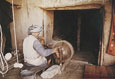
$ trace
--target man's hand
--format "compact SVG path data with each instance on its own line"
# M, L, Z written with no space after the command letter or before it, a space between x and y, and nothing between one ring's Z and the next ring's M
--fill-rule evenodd
M51 42L46 45L50 48L53 48L54 46L57 42L58 41L52 40Z
M50 48L53 48L53 43L49 43L46 45Z

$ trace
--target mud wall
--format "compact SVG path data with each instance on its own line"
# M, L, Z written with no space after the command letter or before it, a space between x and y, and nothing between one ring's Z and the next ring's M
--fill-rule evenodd
M103 51L102 49L103 54L101 55L103 55L102 59L103 63L103 65L110 65L115 64L115 56L110 55L105 52L107 52L107 48L109 37L111 24L111 20L112 14L111 16L112 12L112 5L113 4L109 3L105 5L105 18L104 22L105 20L104 25L104 33L103 38L104 42L103 40L103 47L102 45Z
M42 26L43 24L43 10L38 7L37 8L34 4L33 6L33 1L31 0L23 0L18 4L18 0L17 1L17 2L13 2L17 5L19 6L14 6L15 19L16 27L17 42L18 48L20 50L22 50L23 39L27 36L27 31L28 27L32 25L32 24L35 25ZM15 50L14 38L14 34L13 23L11 23L10 25L11 29L10 27L11 31L12 37L12 45ZM34 3L36 3L35 1Z

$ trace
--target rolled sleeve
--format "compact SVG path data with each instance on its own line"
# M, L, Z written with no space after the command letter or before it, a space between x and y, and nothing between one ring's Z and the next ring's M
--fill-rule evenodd
M33 47L36 51L38 53L41 55L46 57L47 56L51 55L53 50L54 49L45 49L42 45L39 40L35 40L37 41L34 41Z

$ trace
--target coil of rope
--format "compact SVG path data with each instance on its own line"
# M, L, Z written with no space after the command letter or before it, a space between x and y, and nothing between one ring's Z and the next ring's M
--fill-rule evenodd
M0 28L1 38L1 46L0 55L1 65L1 69L0 73L3 75L7 73L8 71L8 64L3 54L3 49L2 51L3 47L2 49L3 44L2 46L3 42L3 38L1 37L3 37L2 28L0 24ZM6 70L5 68L6 66ZM6 64L6 65L5 66L5 64Z

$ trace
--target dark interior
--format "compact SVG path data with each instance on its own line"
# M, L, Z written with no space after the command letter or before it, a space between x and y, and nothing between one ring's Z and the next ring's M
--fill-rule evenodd
M75 54L79 54L83 55L81 57L85 57L83 56L84 54L85 56L86 52L91 52L87 54L89 54L90 54L95 57L96 61L93 63L97 63L99 48L100 50L100 41L101 41L103 19L100 9L95 9L93 10L59 10L54 11L54 31L53 38L55 39L59 38L58 39L66 40L70 42L73 46L75 50ZM81 27L80 34L80 51L78 52L76 48L77 48L77 32L78 24L77 26L78 20L78 16L81 16L81 25L80 29ZM84 53L80 53L82 50ZM87 56L86 58L88 58Z
M11 42L11 36L10 29L9 25L11 21L12 23L12 13L11 4L9 3L5 0L0 0L0 24L2 28L3 33L3 37L5 37L5 39L2 40L6 43L4 43L5 45L3 46L5 46L3 50L4 54L11 51L12 47ZM5 40L6 39L6 42Z

